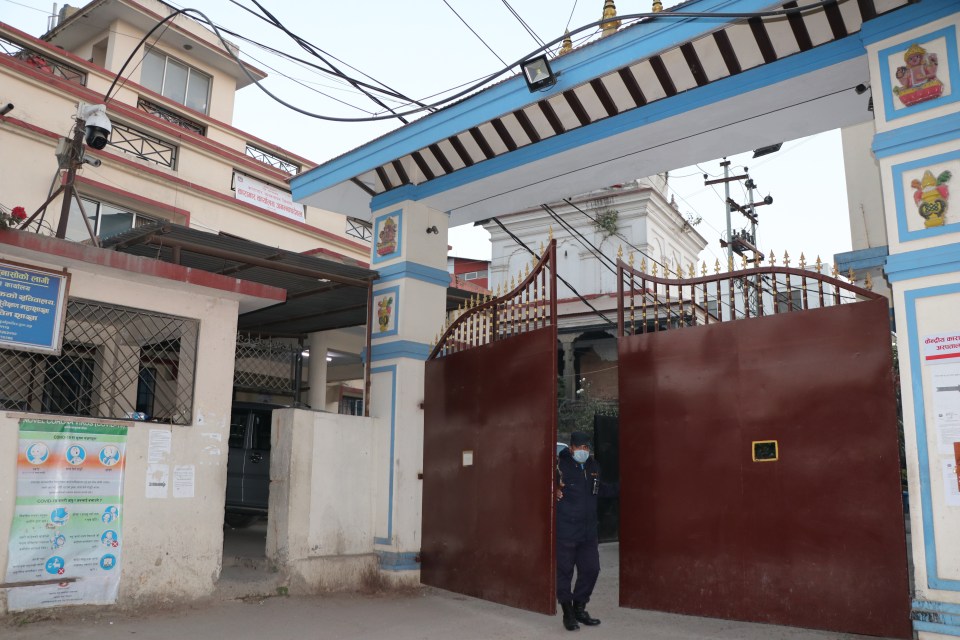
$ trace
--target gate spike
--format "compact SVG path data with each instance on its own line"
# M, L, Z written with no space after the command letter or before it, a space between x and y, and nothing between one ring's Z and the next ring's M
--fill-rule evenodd
M651 271L653 276L657 278L658 272L658 263L654 262L653 261Z
M790 260L788 252L785 251L784 258L784 266L789 267L790 265Z
M855 279L856 280L854 271L851 267L848 272L848 279L851 283L855 283Z
M818 254L815 265L816 267L816 272L821 273L823 265L819 255Z
M718 274L719 274L721 269L718 257L715 264L715 273Z
M864 288L872 291L873 285L871 277L869 273L868 271L864 283Z
M635 259L635 255L633 251L632 250L629 254L628 259L629 266L633 267L634 265Z
M622 261L623 255L623 245L621 244L618 249L617 255L618 259Z
M702 265L701 270L702 277L706 277L707 275L707 266L705 262L706 261L702 261Z
M510 287L509 291L512 291L516 286L516 281L515 276L511 276Z
M502 293L502 283L498 283L496 291L496 296L497 298L501 297Z
M764 263L765 257L763 253L762 252L758 252L755 256L755 264L758 268L759 267Z
M802 251L799 262L799 266L802 270L806 268L806 263L804 254Z
M553 231L552 224L548 227L548 242L552 241L554 237L553 235Z
M681 266L678 261L677 266L676 273L677 279L682 280L683 278L682 266Z
M745 254L741 254L741 268L744 270L748 269L747 268L747 258Z
M835 278L839 277L839 274L838 269L836 264L834 264L832 270L832 276Z
M531 267L528 263L525 267L524 277L525 277L529 276L531 269Z
M541 241L539 245L539 256L542 258L544 256L545 248L543 241Z
M772 249L771 251L769 261L772 267L776 265L776 257Z
M647 272L647 263L645 258L642 258L640 266L640 270L643 274Z
M695 266L692 262L688 262L688 277L693 279L696 275L696 270Z

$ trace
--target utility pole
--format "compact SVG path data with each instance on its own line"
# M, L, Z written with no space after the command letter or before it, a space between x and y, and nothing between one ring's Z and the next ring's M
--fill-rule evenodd
M721 183L724 183L725 189L726 225L726 237L721 240L721 245L727 249L728 261L732 261L733 252L732 239L732 228L731 213L733 209L731 205L729 182L737 180L746 179L749 177L746 173L740 175L732 176L728 173L731 162L725 159L720 163L724 171L724 177L712 180L708 180L708 174L703 174L705 186ZM744 171L746 172L748 168L744 167Z

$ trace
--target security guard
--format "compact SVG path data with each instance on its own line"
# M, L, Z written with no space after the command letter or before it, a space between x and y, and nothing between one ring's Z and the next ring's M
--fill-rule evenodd
M568 631L578 630L581 624L588 626L600 625L600 620L591 617L585 607L590 598L600 572L597 505L598 497L615 497L618 493L619 485L602 483L600 479L600 466L590 455L590 436L583 432L573 432L570 439L570 447L565 449L558 455L556 493L557 502L557 596L563 611L563 624ZM570 591L575 566L577 571L576 585Z

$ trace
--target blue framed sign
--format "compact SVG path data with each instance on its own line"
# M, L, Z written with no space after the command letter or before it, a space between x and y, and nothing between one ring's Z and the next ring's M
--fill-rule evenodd
M70 275L67 271L58 272L0 260L0 348L56 354L61 352Z

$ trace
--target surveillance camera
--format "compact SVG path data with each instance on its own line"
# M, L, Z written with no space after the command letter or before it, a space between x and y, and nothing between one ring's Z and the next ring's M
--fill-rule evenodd
M79 110L79 117L85 121L85 142L91 147L98 150L103 149L109 141L112 125L109 119L106 115L106 109L105 105L83 105Z
M87 164L92 167L97 168L101 166L103 162L99 158L91 157L84 157L82 161L83 164Z

